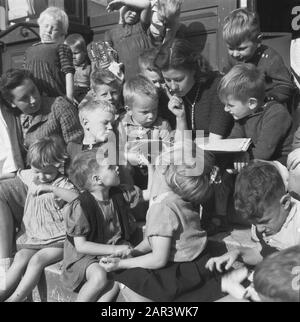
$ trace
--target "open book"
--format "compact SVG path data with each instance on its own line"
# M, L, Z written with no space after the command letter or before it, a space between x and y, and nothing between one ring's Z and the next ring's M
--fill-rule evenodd
M212 141L210 142L208 138L202 138L197 138L196 140L196 144L202 149L214 152L246 152L249 148L252 142L250 138L227 139L222 140Z

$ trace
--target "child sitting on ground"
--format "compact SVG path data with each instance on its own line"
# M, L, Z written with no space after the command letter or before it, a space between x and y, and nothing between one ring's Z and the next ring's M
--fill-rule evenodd
M101 296L101 301L112 301L116 294L115 289L104 269L99 264L100 257L125 253L131 249L130 242L135 226L129 214L129 208L135 207L138 203L149 195L146 191L143 192L136 187L120 186L118 166L110 165L109 158L102 158L94 151L89 151L78 155L73 162L69 172L71 179L81 192L77 198L71 203L66 214L67 238L65 242L63 280L64 284L73 291L79 291L77 302L84 302L98 301Z
M252 265L256 265L261 262L263 258L275 252L300 244L300 201L293 198L287 193L287 184L285 183L277 164L261 161L254 161L244 168L238 176L236 181L235 194L235 204L237 212L252 224L252 239L258 242L257 248L240 248L230 252L218 258L211 259L206 266L212 270L215 266L218 271L222 271L223 265L227 271L240 256L246 264Z
M79 34L71 34L66 38L65 42L71 49L73 56L73 61L75 69L74 82L74 97L79 104L88 92L90 88L90 84L91 66L88 59L86 43L83 37Z
M208 198L211 193L215 177L215 172L213 166L213 161L208 154L198 148L191 142L180 142L175 148L167 152L168 158L162 156L162 160L169 160L169 163L158 163L156 171L163 172L164 185L169 188L163 193L158 189L152 199L147 216L145 235L143 242L128 252L133 258L122 259L118 258L102 258L100 263L108 272L121 270L125 271L115 273L114 277L117 282L124 284L126 288L121 286L124 296L130 296L133 301L157 301L161 302L188 301L214 301L221 295L221 285L204 267L209 255L207 248L207 239L206 232L202 229L200 224L199 205Z
M254 146L249 151L250 159L272 160L277 160L286 165L287 157L291 150L292 138L292 120L286 108L276 101L272 101L265 103L265 93L264 76L256 67L251 64L240 64L233 67L228 74L224 76L219 86L219 96L221 100L225 105L225 110L233 116L235 123L229 138L251 138Z
M28 162L31 166L31 170L22 170L17 174L28 188L22 224L17 236L17 243L19 250L16 254L13 262L6 275L6 289L0 292L0 300L8 299L9 302L17 302L24 301L38 283L43 272L44 268L63 259L63 245L65 238L65 227L63 211L66 202L70 202L78 195L74 187L65 176L61 172L68 157L66 153L64 144L61 138L54 136L37 140L30 148L28 154Z
M93 94L97 100L103 101L107 101L115 107L116 111L117 117L125 111L123 103L122 90L123 89L122 85L113 73L106 69L96 69L91 76L91 89Z
M280 55L273 49L265 45L261 44L262 35L260 29L259 19L256 13L252 12L245 8L241 8L233 11L225 20L225 24L223 28L223 37L228 47L229 59L229 65L226 72L237 63L251 63L259 69L265 77L266 87L266 100L276 100L281 103L288 103L294 94L295 88L293 84L291 75L284 63Z
M41 42L33 45L25 52L25 68L30 70L36 80L35 82L39 89L41 94L51 97L66 96L73 102L74 96L74 75L75 71L73 63L71 48L63 43L64 39L68 32L69 22L68 16L62 9L55 7L50 7L43 11L38 20L40 31Z

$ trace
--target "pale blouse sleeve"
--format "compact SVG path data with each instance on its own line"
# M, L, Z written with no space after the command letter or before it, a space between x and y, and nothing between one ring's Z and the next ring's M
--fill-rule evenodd
M172 237L179 226L179 222L175 213L166 205L159 203L152 205L149 210L147 215L146 228L146 236L147 238L155 236L166 237L172 238Z

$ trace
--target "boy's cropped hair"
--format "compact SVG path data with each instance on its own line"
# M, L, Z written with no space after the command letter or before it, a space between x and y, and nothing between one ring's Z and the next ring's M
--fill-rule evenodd
M75 186L81 191L85 190L89 190L92 186L92 176L99 170L100 166L97 160L97 151L88 151L86 152L82 152L75 157L68 171L70 179Z
M236 211L247 220L251 223L255 223L259 219L263 218L266 209L274 203L274 201L279 200L285 195L286 189L281 175L275 166L269 163L261 161L251 161L248 166L243 169L238 176L236 181L234 198Z
M220 100L225 103L227 99L230 94L234 99L239 100L245 103L248 99L252 98L256 98L260 102L264 102L266 89L265 86L265 80L264 76L260 71L260 70L253 65L254 64L239 64L233 67L222 79L219 85L219 89L218 89Z
M51 6L53 7L49 7L40 14L40 16L37 21L40 26L46 18L47 20L47 17L51 17L52 18L56 21L60 22L64 36L68 34L69 24L69 20L68 16L65 11L57 7Z
M27 161L28 165L32 166L39 169L53 165L60 165L64 163L69 157L66 151L66 147L64 142L62 138L58 136L49 136L51 137L46 137L39 139L29 147L29 149L27 157Z
M225 42L230 46L234 48L238 46L245 41L249 40L254 42L258 40L260 33L261 35L259 16L254 12L252 12L245 8L241 8L233 11L225 19L225 23L223 29L223 37Z
M121 87L120 83L116 77L112 72L107 69L96 69L91 75L91 86L92 90L96 91L96 86L99 85L106 85L113 86L117 88L121 89Z
M110 113L114 115L116 114L116 110L114 106L110 103L109 102L95 99L95 98L92 94L88 94L79 105L79 108L78 106L80 121L83 114L91 113L95 111L96 110L101 110L101 111Z
M153 99L158 101L159 98L157 89L153 83L145 77L141 75L139 75L127 81L124 86L123 93L125 104L127 106L132 107L134 103L135 95L145 95Z
M85 40L82 35L75 33L77 34L72 34L68 36L65 40L65 42L68 46L73 47L77 49L79 49L83 51L87 51L86 44Z
M265 260L256 267L254 277L254 286L257 293L266 298L267 301L278 302L300 302L300 294L299 285L300 281L299 277L300 271L300 245L283 250L283 251L272 255Z

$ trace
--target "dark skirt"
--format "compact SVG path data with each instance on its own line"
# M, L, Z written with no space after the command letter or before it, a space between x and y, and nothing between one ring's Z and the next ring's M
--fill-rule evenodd
M210 257L208 251L204 251L198 258L191 262L173 263L169 263L165 268L154 270L138 268L115 272L114 277L115 280L125 285L132 290L140 295L149 299L155 302L213 302L225 296L221 291L221 277L214 274L205 269L205 266Z
M86 255L82 257L77 261L73 263L68 265L68 267L64 266L62 277L61 276L62 281L66 288L70 290L75 292L79 292L80 289L86 281L86 271L88 267L94 263L99 263L100 259L104 256L96 256Z

